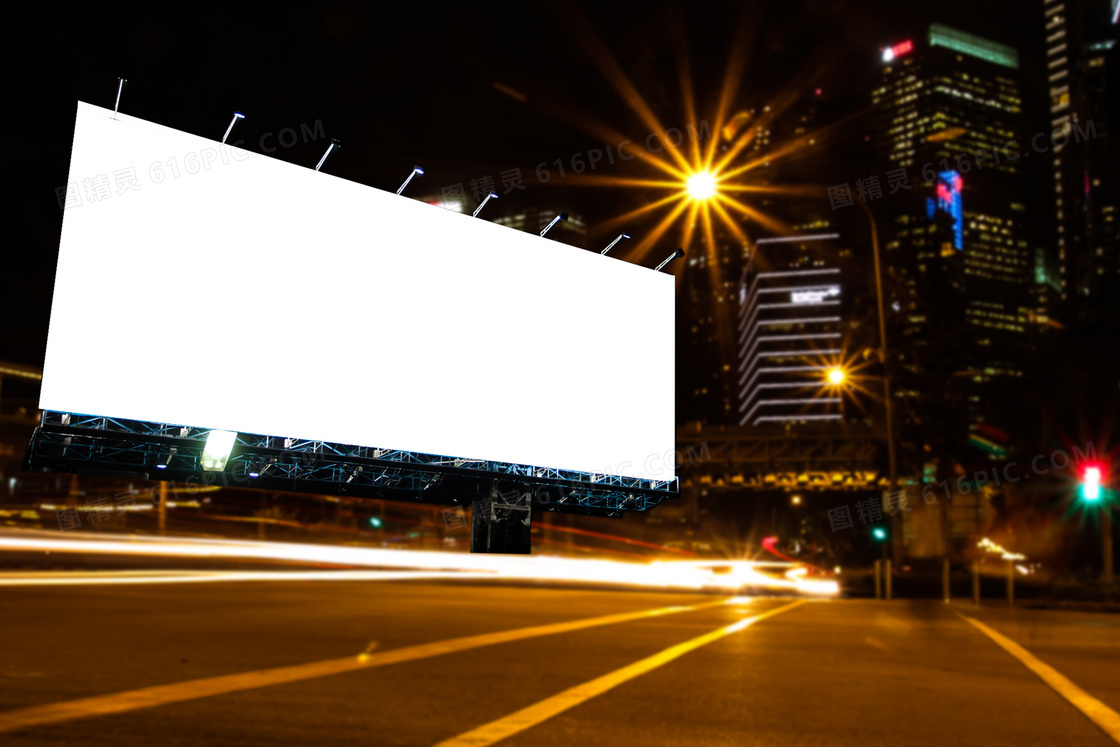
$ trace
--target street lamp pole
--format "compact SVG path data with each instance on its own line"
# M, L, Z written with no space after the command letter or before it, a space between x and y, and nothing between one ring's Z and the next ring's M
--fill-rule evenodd
M863 200L856 200L868 218L871 234L876 286L880 344L879 357L883 370L883 394L884 398L889 470L889 490L892 494L896 491L898 481L893 422L893 405L891 395L890 368L887 352L887 343L881 261L877 227L872 213ZM896 563L901 560L900 530L898 526L893 526L892 544Z

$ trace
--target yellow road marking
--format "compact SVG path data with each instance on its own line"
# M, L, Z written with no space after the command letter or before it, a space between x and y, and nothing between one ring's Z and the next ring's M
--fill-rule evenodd
M113 714L305 680L454 653L481 647L683 612L694 611L727 604L727 599L688 606L674 606L458 638L374 653L365 652L356 656L195 680L0 712L0 733L83 718Z
M700 647L742 630L755 623L802 605L809 600L801 600L790 604L750 617L672 647L591 681L576 686L500 719L439 743L436 747L481 747L492 744L535 726L559 714L630 680L668 663Z
M1116 742L1120 743L1120 715L1102 702L1087 693L1062 674L1036 657L1018 644L980 621L965 616L958 612L959 616L982 632L1006 651L1017 659L1092 721Z

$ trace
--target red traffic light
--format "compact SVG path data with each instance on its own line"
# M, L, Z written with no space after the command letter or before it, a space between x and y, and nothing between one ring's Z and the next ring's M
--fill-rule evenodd
M1099 462L1087 462L1081 466L1080 471L1080 488L1082 497L1088 501L1096 501L1100 499L1101 495L1101 487L1104 480L1104 465Z

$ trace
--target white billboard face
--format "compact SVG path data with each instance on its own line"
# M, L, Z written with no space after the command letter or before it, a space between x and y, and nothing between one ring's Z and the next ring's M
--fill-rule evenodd
M673 478L664 456L674 448L674 284L672 276L212 141L79 103L40 403L44 409L654 479Z

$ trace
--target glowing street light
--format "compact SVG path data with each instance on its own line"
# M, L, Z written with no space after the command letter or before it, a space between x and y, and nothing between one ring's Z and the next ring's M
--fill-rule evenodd
M397 195L400 195L410 182L416 175L423 175L424 173L423 169L418 166L414 166L413 170L398 189L396 192Z
M839 386L843 384L847 381L847 374L842 367L832 367L827 370L826 378L829 384L833 386Z
M717 191L717 181L715 175L707 171L700 171L689 176L686 182L686 189L689 195L693 200L700 201L708 200L714 197Z
M223 136L221 141L222 145L226 143L227 139L231 132L233 127L238 119L243 119L244 115L239 112L235 112L232 119Z

